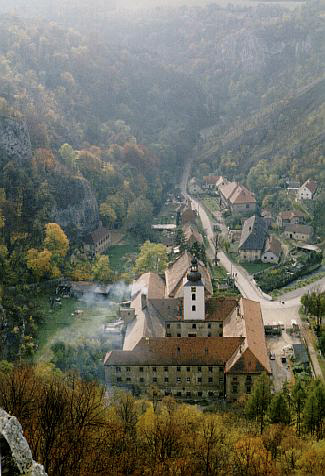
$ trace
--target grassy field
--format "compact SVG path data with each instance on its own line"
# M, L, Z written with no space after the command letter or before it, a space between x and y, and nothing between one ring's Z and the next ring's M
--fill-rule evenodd
M123 244L119 245L111 246L108 251L109 261L110 259L110 265L113 271L120 272L127 272L131 266L132 256L137 254L139 250L139 245L135 244Z
M238 263L249 273L252 274L257 273L263 271L273 265L265 263L246 263L240 262L242 263Z
M219 211L219 208L216 197L213 197L207 196L203 198L202 197L201 201L206 208L213 214L213 212Z
M53 343L57 341L75 342L82 339L90 339L96 335L101 329L104 323L114 320L116 316L116 305L104 300L102 303L81 301L74 298L61 299L62 305L51 308L49 301L50 294L45 294L36 298L42 311L45 319L39 330L39 347L35 357L35 361L50 361L52 357L50 348ZM74 313L77 309L83 311L79 316L75 316Z
M226 269L221 266L213 266L212 271L212 275L213 279L218 279L218 280L222 279L226 279L228 275L227 274Z
M113 271L118 272L128 272L133 265L135 256L138 254L142 242L131 236L127 235L123 241L123 244L116 245L110 246L107 253L109 257L111 267Z

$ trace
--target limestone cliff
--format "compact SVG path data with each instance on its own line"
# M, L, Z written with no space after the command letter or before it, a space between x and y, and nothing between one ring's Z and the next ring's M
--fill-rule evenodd
M80 176L63 176L58 177L53 188L56 203L51 214L51 219L58 224L69 234L76 233L81 236L93 230L99 225L99 214L97 201L88 181Z
M49 220L59 223L67 233L75 238L88 233L96 228L99 223L99 214L97 200L88 181L81 176L74 176L60 169L54 170L47 174L45 178L49 185L54 204ZM27 167L27 173L30 173L28 169L29 162L32 158L32 151L30 139L27 127L23 121L10 117L0 116L0 173L3 166L11 160L19 167Z
M12 117L0 116L0 161L2 156L9 160L14 160L18 161L29 160L32 158L32 152L30 139L26 124L22 121Z
M2 469L9 469L11 475L13 472L26 476L47 476L43 467L34 461L33 460L31 451L27 442L23 434L22 427L16 418L7 414L4 410L0 409L0 437L4 439L9 447L9 462L7 459L3 459L2 463L0 461L0 474ZM1 464L9 464L9 468L1 468Z

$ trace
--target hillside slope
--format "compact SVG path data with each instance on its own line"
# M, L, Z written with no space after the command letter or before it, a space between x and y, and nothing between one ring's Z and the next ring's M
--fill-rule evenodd
M325 132L325 79L321 78L297 92L291 97L275 104L246 121L241 121L224 134L211 130L205 132L205 142L202 148L199 160L208 164L211 169L217 168L222 173L234 178L245 180L250 169L263 161L272 168L272 173L276 173L279 177L287 175L298 180L305 180L308 176L324 182L325 178L324 156Z

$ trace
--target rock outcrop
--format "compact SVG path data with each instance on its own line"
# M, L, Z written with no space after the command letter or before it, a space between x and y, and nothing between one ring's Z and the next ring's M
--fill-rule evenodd
M28 444L23 434L22 428L16 417L8 415L4 410L0 409L0 435L5 439L9 446L14 464L21 475L28 476L47 476L44 470L43 466L33 461L32 454Z
M52 210L51 219L58 224L69 234L85 235L99 226L99 214L97 201L88 181L79 176L74 177L70 176L60 176L59 181L55 185L55 193L56 204Z
M30 139L26 124L22 121L12 117L0 116L0 161L3 156L6 161L11 160L22 161L32 159L32 151Z
M97 228L99 224L99 214L97 200L95 195L88 181L80 176L75 176L71 175L67 172L57 171L52 171L47 178L55 204L50 215L50 219L59 224L71 236L75 238L87 234ZM26 124L22 121L12 117L0 116L0 174L1 172L1 165L5 165L9 161L13 161L17 164L22 165L32 159L32 151L30 139Z

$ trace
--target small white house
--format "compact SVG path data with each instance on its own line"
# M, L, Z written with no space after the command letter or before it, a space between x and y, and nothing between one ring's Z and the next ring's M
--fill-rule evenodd
M282 253L282 248L281 244L279 240L273 236L272 236L267 239L267 240L265 248L263 253L261 257L261 261L265 263L278 263Z
M317 190L317 182L309 179L298 189L297 196L299 200L312 200L314 197Z

